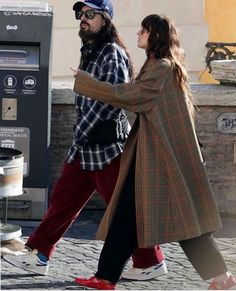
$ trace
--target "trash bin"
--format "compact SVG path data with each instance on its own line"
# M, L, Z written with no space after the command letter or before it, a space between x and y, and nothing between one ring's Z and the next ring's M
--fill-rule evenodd
M2 220L0 226L0 240L3 241L11 240L20 237L22 234L21 229L18 225L7 224L7 215L8 201L8 197L22 195L23 193L23 163L24 157L22 152L18 150L10 148L6 148L0 147L0 197L3 201L3 215Z

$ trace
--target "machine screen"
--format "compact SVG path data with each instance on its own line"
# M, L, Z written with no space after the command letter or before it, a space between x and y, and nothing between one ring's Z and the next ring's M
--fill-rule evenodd
M40 52L39 46L16 45L10 45L0 44L0 70L4 69L21 70L39 70Z

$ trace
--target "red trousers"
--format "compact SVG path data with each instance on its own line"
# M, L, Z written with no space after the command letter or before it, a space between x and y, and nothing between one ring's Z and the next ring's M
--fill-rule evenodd
M33 249L37 249L41 253L50 258L58 242L69 227L77 217L81 211L93 194L96 189L100 193L107 204L108 204L112 195L118 176L120 161L120 157L117 157L113 162L102 170L94 171L89 171L81 169L79 159L76 159L72 164L65 163L60 177L54 187L51 197L49 207L40 224L34 232L30 236L26 244L28 246ZM154 248L138 249L133 253L133 265L137 268L146 268L160 262L165 258L159 246L152 247Z

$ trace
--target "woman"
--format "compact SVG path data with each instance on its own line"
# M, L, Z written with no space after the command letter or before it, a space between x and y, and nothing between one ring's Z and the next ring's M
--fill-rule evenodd
M236 280L229 272L212 236L221 226L221 222L212 191L206 175L205 168L194 128L194 110L188 86L188 77L183 61L183 52L180 46L179 39L175 25L169 18L156 15L148 15L141 23L142 27L138 34L138 46L146 50L147 58L139 74L133 83L113 85L95 80L86 73L79 71L76 76L74 91L104 102L136 113L137 116L125 146L120 168L119 176L112 199L104 216L96 238L106 240L99 261L98 270L95 276L90 279L76 278L75 283L98 289L115 289L115 285L119 279L125 264L136 247L145 247L168 242L178 241L192 264L204 280L213 279L209 289L228 289L236 284Z

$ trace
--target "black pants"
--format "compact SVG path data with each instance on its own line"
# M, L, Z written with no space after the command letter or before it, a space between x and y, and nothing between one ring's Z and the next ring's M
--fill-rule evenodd
M135 165L133 163L124 185L123 190L119 199L116 212L112 221L107 237L100 255L98 270L96 274L97 277L108 280L115 284L119 279L127 261L138 246L135 207ZM227 270L224 260L211 233L207 233L195 238L181 241L179 243L189 260L203 280L207 280L221 274L225 273Z

